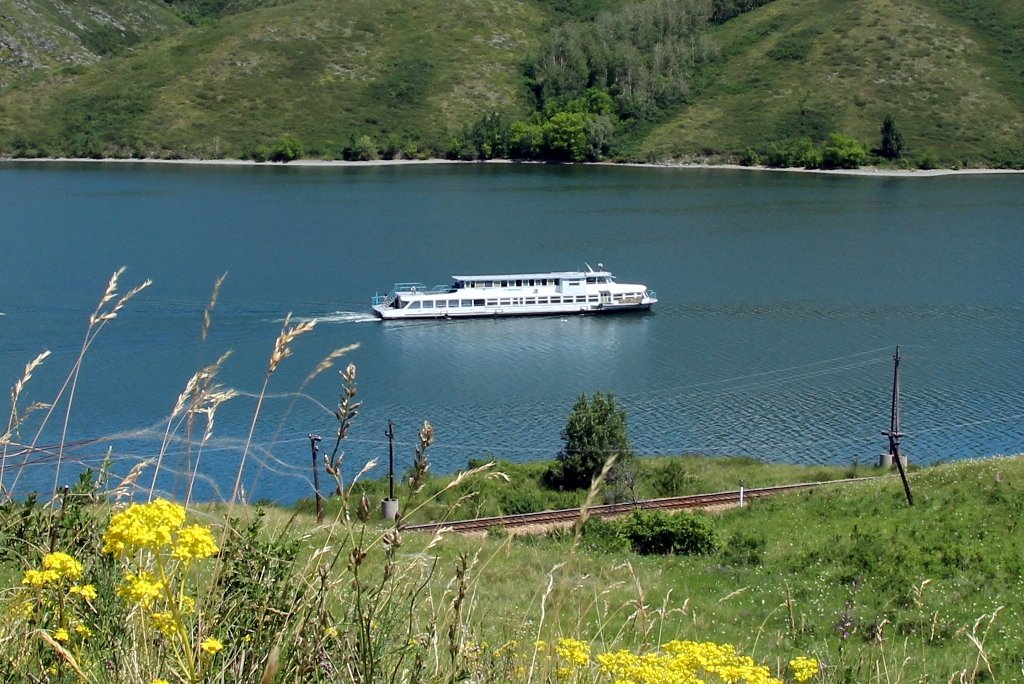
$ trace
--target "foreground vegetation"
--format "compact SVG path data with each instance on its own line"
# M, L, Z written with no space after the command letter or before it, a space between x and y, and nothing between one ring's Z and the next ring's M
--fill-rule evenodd
M988 0L922 0L909 4L888 0L537 0L508 4L492 0L351 2L342 7L329 0L155 0L139 3L99 0L93 13L56 11L49 0L0 0L0 121L0 154L21 157L236 158L284 162L302 157L332 159L423 158L665 161L694 159L834 168L862 165L1024 167L1024 89L1019 78L1024 60L1024 11L1019 4ZM888 115L896 121L906 144L896 155L886 148L879 130Z
M913 473L916 507L907 508L899 482L891 478L763 500L711 516L678 515L719 540L714 547L633 551L607 544L608 532L590 527L537 537L509 537L497 532L484 539L402 534L352 497L321 525L313 515L235 506L194 506L189 513L167 502L131 508L87 485L67 493L53 507L31 500L0 505L4 616L0 622L0 671L5 681L33 681L26 672L48 681L144 682L167 681L499 681L654 682L691 671L707 682L825 681L830 682L1010 681L1018 672L1024 607L1020 585L1024 555L1016 527L1024 508L1024 460L1004 458L931 467ZM459 483L487 478L486 468Z
M938 465L911 473L916 505L908 508L899 480L887 477L781 496L710 515L635 515L615 524L592 520L546 535L513 537L496 530L485 538L411 534L377 516L373 486L343 481L337 448L318 465L336 485L321 518L306 506L296 511L247 507L240 494L245 451L231 498L225 503L180 505L154 493L163 450L115 482L108 473L88 473L50 499L11 497L18 470L10 456L30 424L47 422L55 406L71 409L70 395L24 405L29 382L46 358L45 352L29 363L13 388L10 418L0 440L0 679L12 682L511 682L716 682L724 684L818 681L852 683L1012 681L1019 676L1024 640L1024 543L1017 529L1024 514L1024 457ZM403 501L406 516L457 517L511 504L505 493L518 490L527 499L543 489L583 504L599 500L615 464L606 461L588 489L573 489L564 478L590 462L572 440L597 433L610 438L588 443L627 457L629 444L614 435L625 427L609 394L577 402L563 435L567 445L555 463L500 472L488 462L447 480L430 476L428 455L433 431L425 424ZM676 492L717 490L742 478L749 486L815 476L813 472L737 459L656 460L634 470L636 491L672 486ZM167 423L171 435L190 417L212 419L218 405L234 395L215 381L224 357L190 378ZM120 295L119 272L112 277L89 325L82 354L147 282ZM268 362L266 384L313 324L286 321ZM341 375L337 444L359 412L351 364ZM188 425L197 440L207 437L201 422ZM326 358L321 370L347 351L344 347ZM204 338L216 298L216 289L205 318ZM75 385L78 362L64 387Z

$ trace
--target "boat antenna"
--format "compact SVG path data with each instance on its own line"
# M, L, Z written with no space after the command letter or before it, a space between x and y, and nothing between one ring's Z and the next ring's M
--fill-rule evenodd
M588 272L592 273L593 271L592 267L586 262L584 262Z

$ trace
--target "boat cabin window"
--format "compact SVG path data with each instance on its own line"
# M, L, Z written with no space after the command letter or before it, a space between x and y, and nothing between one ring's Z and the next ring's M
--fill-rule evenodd
M430 300L426 300L422 302L422 305L424 309L430 309L434 308L434 302Z
M474 299L476 300L472 300L472 306L481 307L485 306L485 300L481 299Z
M436 308L446 308L448 304L446 300L438 300L436 303Z
M409 303L406 307L408 309L419 309L421 304L420 301L414 301Z
M498 304L498 300L496 299L487 299L486 302L487 306L497 306Z

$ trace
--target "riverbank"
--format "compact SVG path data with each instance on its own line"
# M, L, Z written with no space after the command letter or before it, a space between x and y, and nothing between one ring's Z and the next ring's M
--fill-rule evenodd
M98 159L86 158L2 158L0 163L22 164L51 163L142 164L215 166L314 167L367 167L421 165L486 164L556 164L560 162L520 161L497 159L482 161L466 161L442 159L427 159L423 160L405 159L361 161L302 159L286 162L261 162L239 159L131 159L109 158ZM863 167L855 169L826 169L786 168L732 164L688 163L628 163L599 162L585 165L688 170L733 170L757 172L801 173L823 175L912 178L926 178L959 175L1001 175L1024 174L1024 169L998 169L976 168L946 169L898 169L879 167Z

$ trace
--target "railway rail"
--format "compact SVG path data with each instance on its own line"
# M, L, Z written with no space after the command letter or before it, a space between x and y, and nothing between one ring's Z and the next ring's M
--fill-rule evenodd
M868 481L877 478L862 477L818 482L801 483L721 492L715 493L642 500L633 502L590 506L586 515L604 518L612 518L630 513L635 510L657 510L670 511L731 506L739 505L743 501L812 488ZM535 526L568 525L580 518L581 508L574 508L512 515L401 526L402 531L419 532L435 532L441 530L463 533L482 532L493 528L512 529Z

